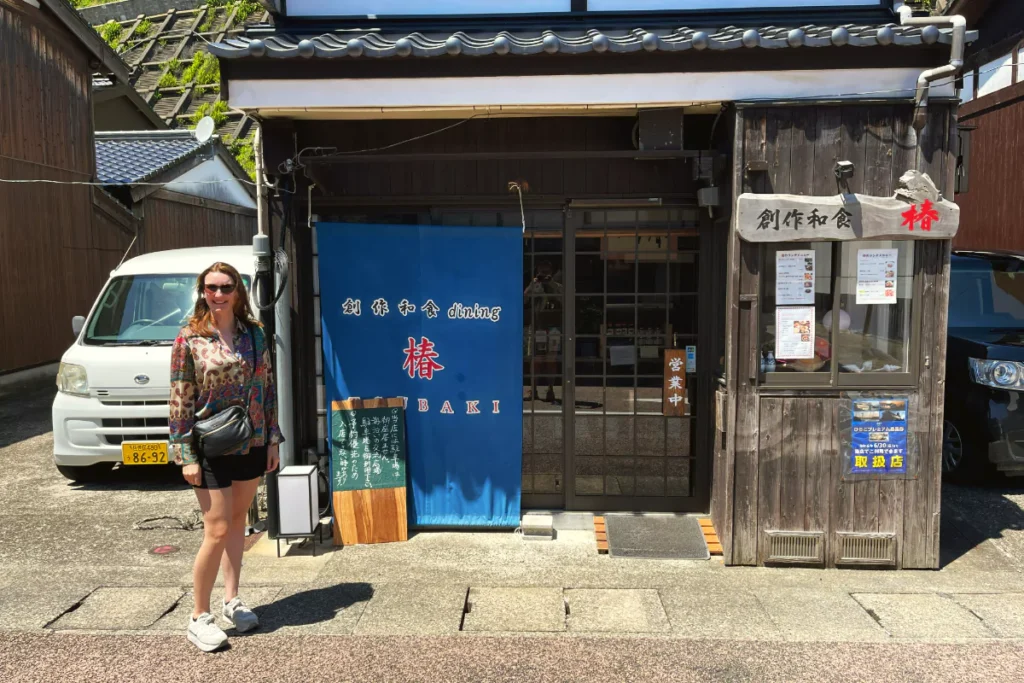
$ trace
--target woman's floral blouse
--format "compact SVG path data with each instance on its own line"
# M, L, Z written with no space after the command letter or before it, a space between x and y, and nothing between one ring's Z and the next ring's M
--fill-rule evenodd
M276 396L271 369L271 361L264 330L254 323L249 329L238 321L232 343L233 352L222 342L219 332L215 331L209 336L196 334L186 327L179 332L172 350L169 432L170 453L178 465L195 463L199 455L193 451L192 430L195 421L204 419L232 405L248 405L254 435L249 443L234 452L240 454L247 454L251 447L284 442L277 420ZM255 373L252 365L256 359Z

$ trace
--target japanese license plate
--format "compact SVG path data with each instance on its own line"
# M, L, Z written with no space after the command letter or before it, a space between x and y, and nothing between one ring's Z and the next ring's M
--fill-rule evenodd
M168 450L166 442L126 442L122 444L122 461L124 465L164 465L168 463Z

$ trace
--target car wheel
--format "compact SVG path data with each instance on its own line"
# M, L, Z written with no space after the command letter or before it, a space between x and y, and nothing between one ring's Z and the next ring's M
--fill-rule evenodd
M110 465L102 464L89 466L65 466L57 465L57 469L64 477L73 482L79 483L88 482L94 482L99 480L105 475L110 473L112 469Z
M942 455L942 469L944 474L949 475L963 474L965 468L964 462L965 448L964 437L954 424L948 419L944 421L943 430Z

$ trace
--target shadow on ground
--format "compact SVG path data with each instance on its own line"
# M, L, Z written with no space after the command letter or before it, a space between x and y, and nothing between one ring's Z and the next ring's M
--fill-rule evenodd
M361 602L367 602L375 595L371 584L361 583L344 583L327 587L316 588L285 596L272 603L258 607L254 609L261 622L260 628L252 635L272 633L283 628L309 626L332 621L343 611Z
M4 415L4 420L0 421L0 449L52 431L51 407L57 390L51 377L11 386L0 390L0 415Z
M1003 538L1007 532L1024 532L1024 511L1019 503L1012 500L1011 496L1020 497L1024 492L1024 480L1018 485L1008 485L1005 480L987 485L974 486L943 484L942 493L942 510L940 534L940 567L945 567L964 556L988 540Z
M92 480L79 482L67 482L68 487L73 490L94 491L116 491L133 490L137 491L154 490L168 491L173 490L183 490L190 487L182 478L180 466L175 465L164 466L136 466L132 467L120 466L91 475Z

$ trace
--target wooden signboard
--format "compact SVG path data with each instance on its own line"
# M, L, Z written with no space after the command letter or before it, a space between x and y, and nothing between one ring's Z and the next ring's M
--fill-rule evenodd
M879 197L856 194L824 196L743 193L738 199L737 230L741 238L748 242L802 242L811 241L952 239L957 233L960 215L959 206L941 197L928 175L912 171L900 178L900 187L893 197Z
M663 392L663 414L667 416L685 416L687 408L686 399L686 351L682 349L665 349L664 387Z
M331 433L332 482L335 544L354 545L408 540L406 496L406 449L403 399L398 398L361 401L354 399L332 403Z

